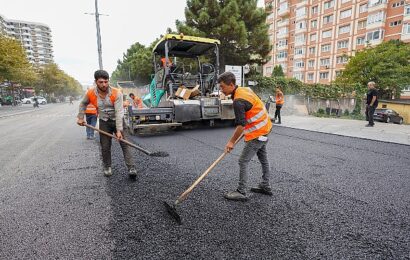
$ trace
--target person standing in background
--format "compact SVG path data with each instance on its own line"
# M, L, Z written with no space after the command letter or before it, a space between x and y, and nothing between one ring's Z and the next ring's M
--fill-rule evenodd
M275 97L276 103L276 107L274 121L275 123L277 118L278 120L277 124L281 124L281 116L280 112L282 107L284 104L284 95L280 88L281 87L276 87L276 99Z

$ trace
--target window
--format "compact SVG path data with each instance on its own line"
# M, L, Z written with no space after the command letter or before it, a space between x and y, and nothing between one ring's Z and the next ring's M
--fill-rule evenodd
M408 23L406 24L404 24L403 29L403 34L410 34L410 24Z
M358 26L357 26L359 30L362 29L364 29L366 27L367 21L368 20L360 20L362 21L358 21Z
M341 11L340 14L340 19L345 19L343 18L351 17L352 13L352 9L346 9L348 10Z
M305 29L306 27L306 21L302 21L298 22L296 26L296 30L299 29Z
M323 58L325 59L320 59L320 66L329 66L330 64L330 58Z
M324 16L323 19L323 23L325 24L329 23L333 21L333 15L327 15L329 16Z
M368 7L367 4L362 4L364 5L360 5L359 10L360 14L361 13L367 12Z
M304 34L298 34L300 35L296 35L295 38L295 43L304 43L306 42L306 38Z
M332 0L330 1L328 1L324 3L324 8L325 10L330 8L334 6L334 1Z
M280 39L282 40L278 40L276 44L277 47L281 47L289 45L288 44L288 40L286 39Z
M307 8L305 7L301 7L303 8L296 9L296 17L298 17L305 16L307 12Z
M344 41L339 41L337 44L337 48L339 49L344 48L348 48L348 45L349 41L347 40L342 40Z
M339 34L341 34L350 32L350 23L349 25L339 26Z
M376 6L381 4L386 3L387 0L369 0L368 2L368 6L371 7Z
M326 38L331 37L332 33L332 30L327 30L329 31L323 31L322 34L322 38Z
M302 47L298 47L300 48L295 48L294 54L297 55L303 55L305 53L305 49Z
M403 5L404 5L404 1L399 1L401 2L396 2L392 4L393 9L394 8L399 7Z
M309 47L309 54L315 54L316 50L315 52L316 48L314 47Z
M312 20L311 23L311 28L317 28L317 20Z
M309 60L308 62L308 66L309 68L313 68L315 64L315 60Z
M313 34L311 34L310 37L310 41L316 41L317 37L317 34L315 33Z
M312 15L318 13L318 6L316 5L317 6L313 6L311 9L311 13Z
M281 12L287 10L288 8L289 7L287 2L282 2L284 3L281 3L279 7L278 12Z
M329 77L329 72L320 72L320 79L328 79Z
M405 8L405 15L410 15L410 5L407 5Z
M401 20L397 20L399 21L390 22L390 27L394 27L402 24L402 21Z
M342 5L343 4L349 2L351 0L341 0Z
M299 60L294 62L294 66L298 68L304 68L305 65L304 62L305 61Z
M377 22L383 21L385 18L385 13L383 11L379 11L381 12L378 12L374 14L369 15L367 20L367 24L369 25Z
M384 30L378 30L371 32L367 33L367 39L365 40L369 41L378 40L383 38L384 34Z
M288 33L288 29L285 27L281 28L277 31L277 36L283 36L287 34Z
M348 57L346 56L337 56L336 59L336 63L339 64L346 64L348 61Z
M304 77L303 73L299 72L295 72L294 74L293 72L293 77L299 80L303 81Z
M278 59L288 58L287 57L287 51L280 51L279 53L278 51L277 58Z
M331 45L329 44L323 44L321 47L321 51L324 52L329 52L331 48Z
M308 80L314 80L314 73L308 73Z

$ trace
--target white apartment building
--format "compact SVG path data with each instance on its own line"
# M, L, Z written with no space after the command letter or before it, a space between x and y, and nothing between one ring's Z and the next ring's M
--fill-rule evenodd
M39 23L16 20L6 19L4 16L0 15L0 34L6 35L12 37L21 42L26 51L28 60L32 63L36 65L42 65L54 62L53 61L53 52L52 47L51 30L47 25Z

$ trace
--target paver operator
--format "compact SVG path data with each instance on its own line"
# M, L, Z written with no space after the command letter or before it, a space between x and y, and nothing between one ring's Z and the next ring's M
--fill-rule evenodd
M243 134L245 139L245 146L239 159L239 165L240 169L239 178L239 184L237 190L226 193L225 198L229 200L245 201L248 200L247 191L248 169L248 165L250 161L256 154L262 165L262 182L256 187L251 189L251 191L268 195L272 195L272 191L269 183L270 173L266 147L268 140L268 135L271 131L272 125L271 121L264 105L260 99L250 88L240 87L236 86L235 74L229 72L225 72L218 77L218 81L221 91L226 95L232 95L236 127L233 135L226 145L225 150L227 152L233 151L236 140Z
M99 128L102 130L115 135L119 139L128 139L128 135L123 131L124 121L123 97L121 92L117 89L109 86L109 74L103 70L97 70L94 74L96 87L89 89L83 99L80 103L77 124L80 125L84 125L84 116L87 105L91 103L97 108L99 119ZM100 135L100 142L102 154L104 170L104 175L108 177L112 175L111 162L111 137ZM134 164L131 152L128 146L124 143L120 142L128 172L130 177L136 177L137 173Z

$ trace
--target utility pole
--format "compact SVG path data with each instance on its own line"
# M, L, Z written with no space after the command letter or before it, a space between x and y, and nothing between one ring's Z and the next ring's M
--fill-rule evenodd
M97 38L98 55L99 65L99 69L101 70L103 69L102 56L102 47L101 40L100 25L99 16L100 16L105 14L100 14L98 11L98 0L95 0L95 13L86 13L84 14L95 15L96 22ZM106 16L108 16L107 14Z

